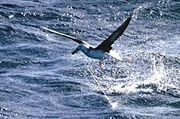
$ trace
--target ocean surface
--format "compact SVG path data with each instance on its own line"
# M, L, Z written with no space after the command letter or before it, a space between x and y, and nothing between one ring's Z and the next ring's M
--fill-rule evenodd
M0 119L180 119L180 0L0 0ZM81 52L74 55L71 54L78 44L66 38L42 31L39 27L47 27L73 36L77 38L82 39L95 46L99 44L109 36L133 12L133 19L124 33L113 45L114 50L121 56L122 60L118 61L111 58L104 60L102 69L99 68L99 61L88 58Z

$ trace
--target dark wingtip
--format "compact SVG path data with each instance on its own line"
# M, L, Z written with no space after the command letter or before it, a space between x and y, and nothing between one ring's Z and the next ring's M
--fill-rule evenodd
M133 17L133 13L130 13L128 19L132 19Z
M133 17L133 13L130 13L129 17L132 18Z

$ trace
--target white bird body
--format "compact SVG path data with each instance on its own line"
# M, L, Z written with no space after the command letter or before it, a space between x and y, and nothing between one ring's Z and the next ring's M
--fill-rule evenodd
M84 54L91 58L97 59L101 59L104 58L105 54L105 52L101 50L91 50L88 52L84 52Z
M114 58L119 60L123 60L122 59L118 53L113 50L110 50L110 53L107 54Z
M81 44L83 45L79 45L78 49L79 47L79 51L80 50L87 56L94 59L102 59L107 55L108 55L116 59L121 60L121 58L118 53L117 54L114 50L110 50L110 52L108 53L102 50L96 49L98 50L94 50L91 48L87 46L89 45L85 45Z

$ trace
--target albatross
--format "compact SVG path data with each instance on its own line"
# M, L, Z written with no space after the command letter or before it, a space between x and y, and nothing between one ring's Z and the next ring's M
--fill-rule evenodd
M42 30L46 32L52 33L54 34L59 35L72 40L79 44L77 48L72 52L73 55L79 51L81 51L87 56L94 59L98 59L100 60L100 64L99 62L100 67L102 66L101 63L102 60L104 59L105 55L110 55L112 57L116 59L121 60L121 59L117 53L112 49L112 44L122 35L129 24L132 18L132 15L128 17L114 32L106 39L96 47L93 46L89 44L83 40L78 39L72 36L59 32L46 27L41 27Z

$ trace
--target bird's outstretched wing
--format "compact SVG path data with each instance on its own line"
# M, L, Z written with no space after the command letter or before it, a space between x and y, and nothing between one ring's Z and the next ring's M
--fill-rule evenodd
M112 49L111 45L121 36L129 24L132 18L132 16L131 16L129 17L128 17L122 25L118 27L119 28L115 31L105 40L99 45L94 49L100 49L106 52L108 52Z
M72 40L80 44L86 44L86 42L71 36L57 31L50 29L46 27L40 27L40 29L42 29L44 31L56 34L57 35L59 35Z

